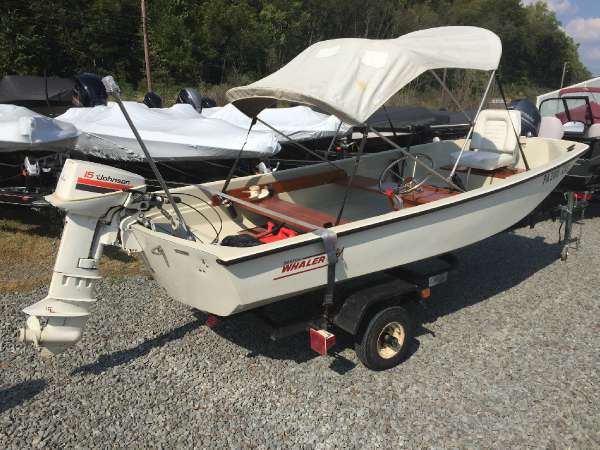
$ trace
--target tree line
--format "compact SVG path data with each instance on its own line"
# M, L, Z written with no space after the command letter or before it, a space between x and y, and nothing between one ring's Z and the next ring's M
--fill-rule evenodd
M473 25L490 29L502 37L503 51L500 73L508 83L552 87L559 86L564 62L568 62L567 83L590 78L590 73L579 60L576 43L561 29L559 21L542 1L525 7L520 0L183 0L146 0L152 76L163 83L245 83L263 76L279 68L312 43L338 37L392 38L419 29L448 25ZM52 0L3 0L4 10L0 17L0 75L23 74L68 76L85 71L113 75L135 87L144 81L144 62L141 31L140 0Z

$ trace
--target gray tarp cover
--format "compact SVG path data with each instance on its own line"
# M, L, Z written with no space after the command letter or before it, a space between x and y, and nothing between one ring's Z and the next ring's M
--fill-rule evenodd
M47 101L46 92L50 102L70 103L74 81L73 79L55 77L25 76L10 75L0 79L0 103L5 103L18 104L22 102L37 101Z

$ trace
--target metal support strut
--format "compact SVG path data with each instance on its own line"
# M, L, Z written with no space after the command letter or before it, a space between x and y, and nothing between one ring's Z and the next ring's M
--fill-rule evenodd
M149 165L154 173L177 217L185 238L191 240L195 240L193 235L190 231L167 185L154 160L150 154L146 146L125 107L120 96L120 88L112 76L106 76L101 80L108 94L112 95L124 116L128 124L140 146L144 154Z

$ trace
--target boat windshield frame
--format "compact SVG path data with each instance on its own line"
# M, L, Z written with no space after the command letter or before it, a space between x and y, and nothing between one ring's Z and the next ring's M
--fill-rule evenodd
M580 96L562 96L544 99L540 104L539 109L540 113L542 113L542 108L545 103L554 102L561 102L564 110L553 114L552 117L557 117L557 114L564 112L568 122L573 122L571 113L571 109L568 104L569 100L581 100L585 102L586 114L586 121L582 122L578 120L574 122L581 122L586 126L590 126L598 122L594 119L600 120L600 116L594 116L589 96L582 95ZM600 103L597 103L600 107ZM580 105L580 107L585 105Z

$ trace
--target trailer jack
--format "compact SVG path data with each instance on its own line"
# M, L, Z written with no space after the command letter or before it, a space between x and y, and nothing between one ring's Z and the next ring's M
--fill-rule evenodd
M565 262L568 258L570 250L579 250L581 244L581 240L583 232L583 221L586 207L589 205L588 200L592 197L589 192L578 193L571 191L565 193L567 204L559 206L560 214L561 229L564 224L564 234L561 239L559 230L559 241L563 246L561 252L561 260ZM578 232L574 238L574 225L578 225Z

